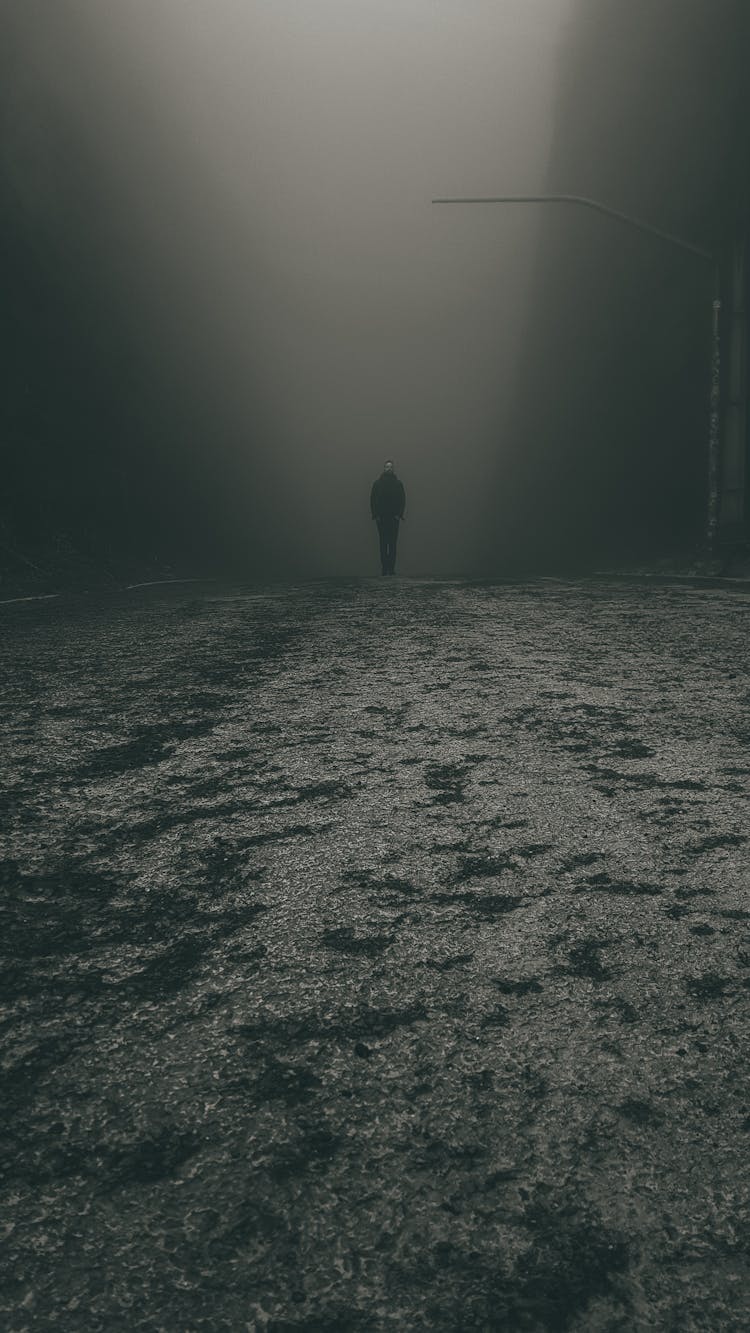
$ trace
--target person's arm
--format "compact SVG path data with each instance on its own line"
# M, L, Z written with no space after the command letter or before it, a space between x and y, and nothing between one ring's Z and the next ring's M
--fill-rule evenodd
M405 510L406 498L405 489L402 482L400 484L400 507L398 515L399 519L403 519L405 515Z

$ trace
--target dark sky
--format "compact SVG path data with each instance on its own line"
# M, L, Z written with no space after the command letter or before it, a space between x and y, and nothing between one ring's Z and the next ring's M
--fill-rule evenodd
M121 0L2 0L2 184L9 320L11 436L77 496L70 523L85 522L87 504L146 531L164 507L185 505L184 524L227 529L272 571L371 572L374 541L367 514L368 486L391 455L410 495L401 566L416 573L470 569L482 537L476 526L493 459L504 447L504 426L525 327L538 223L529 213L464 215L430 207L433 195L543 189L552 137L557 67L574 0L309 0Z

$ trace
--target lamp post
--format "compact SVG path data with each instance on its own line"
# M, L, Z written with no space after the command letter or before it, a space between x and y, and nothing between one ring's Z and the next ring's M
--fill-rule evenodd
M568 194L546 194L542 195L520 195L435 198L432 204L564 204L587 208L603 214L711 263L714 270L714 290L712 304L712 327L708 453L708 484L706 526L706 543L710 554L714 552L718 527L719 489L720 409L720 318L721 306L719 261L713 253L691 241L588 197Z

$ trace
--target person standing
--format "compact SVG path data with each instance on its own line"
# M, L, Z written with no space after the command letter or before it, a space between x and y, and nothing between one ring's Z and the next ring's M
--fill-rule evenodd
M380 555L383 575L391 575L395 573L396 550L399 527L399 522L403 519L406 499L404 486L395 473L392 460L386 460L382 473L373 484L370 498L371 516L377 523L380 546Z

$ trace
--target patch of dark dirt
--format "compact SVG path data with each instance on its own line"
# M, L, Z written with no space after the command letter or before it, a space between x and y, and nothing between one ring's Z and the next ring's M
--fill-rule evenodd
M312 1171L318 1171L331 1165L343 1142L341 1136L332 1132L325 1124L304 1126L298 1138L278 1149L271 1162L269 1172L272 1181L278 1185L297 1180Z
M454 955L441 960L429 959L424 961L419 965L441 972L447 972L466 965L472 961L474 957L474 953L466 953L462 954Z
M539 993L543 992L543 987L537 978L525 978L513 980L494 976L492 980L494 985L501 993L506 995L521 996L534 993Z
M468 1073L463 1076L463 1081L465 1085L473 1091L479 1093L489 1093L493 1091L494 1087L494 1075L492 1071L488 1069L481 1070Z
M553 849L554 845L551 843L542 842L525 844L512 848L510 853L512 857L519 857L523 859L530 859Z
M7 1160L1 1160L0 1169L7 1185L11 1180L37 1188L76 1176L93 1181L98 1195L109 1195L116 1190L152 1185L173 1177L184 1163L200 1151L202 1140L196 1132L165 1125L149 1135L126 1142L113 1142L92 1145L90 1137L82 1137L59 1119L51 1122L43 1114L19 1120L12 1142L8 1142Z
M325 781L304 786L297 789L294 795L294 800L300 802L309 800L330 799L342 799L353 795L353 788L345 782Z
M381 717L393 725L395 729L399 728L404 721L406 716L410 710L411 705L407 702L396 705L366 705L361 711L368 714Z
M465 769L463 765L447 763L428 765L425 770L424 778L425 784L429 791L433 793L432 804L449 804L462 802L464 798L464 785L463 780Z
M153 1135L115 1148L104 1147L97 1156L96 1172L99 1189L106 1194L116 1189L156 1184L175 1175L183 1164L200 1151L201 1139L196 1133L189 1131L180 1131L172 1127L163 1127Z
M477 892L468 891L460 893L439 893L430 895L432 901L441 904L466 907L470 912L484 919L500 917L519 908L524 902L523 897L514 895L494 894L484 894Z
M548 1095L548 1082L538 1069L530 1064L525 1064L521 1071L521 1083L525 1096L534 1101L541 1101Z
M626 773L594 763L583 765L583 770L590 774L592 780L608 783L619 783L635 790L645 790L666 785L659 780L655 775L643 772Z
M413 1158L413 1164L419 1169L439 1172L456 1167L469 1169L489 1156L489 1147L480 1143L462 1142L425 1135L426 1142L418 1147Z
M608 946L609 942L593 938L589 938L581 940L568 950L568 965L561 965L557 970L568 975L578 978L601 982L609 979L612 973L603 965L600 955L602 950Z
M238 880L243 882L249 879L256 881L262 877L265 867L249 866L248 861L256 845L246 838L232 840L218 836L208 847L199 851L195 858L202 871L205 878L212 886L233 886Z
M426 1010L422 1004L414 1004L398 1009L360 1008L342 1018L321 1016L313 1014L293 1015L251 1023L234 1024L229 1030L230 1034L252 1043L258 1042L274 1048L304 1044L312 1040L327 1039L349 1043L364 1039L374 1041L385 1037L403 1027L408 1027L427 1018Z
M383 1039L402 1027L410 1027L415 1023L425 1021L428 1015L423 1005L418 1003L399 1009L364 1009L355 1014L347 1024L339 1027L335 1030L348 1037L355 1036L372 1040Z
M602 872L587 877L575 886L577 892L597 891L620 896L656 896L662 893L662 887L651 883L623 880L612 880L607 874Z
M609 752L618 757L629 758L643 758L652 757L655 752L652 748L637 739L626 738L618 741Z
M626 999L618 994L607 999L594 1001L596 1009L614 1012L621 1023L631 1024L637 1022L639 1018L638 1010Z
M308 1066L279 1059L266 1051L263 1069L254 1080L249 1079L248 1084L257 1102L282 1101L287 1107L294 1107L311 1099L323 1086L321 1080ZM245 1087L244 1078L240 1086ZM229 1084L228 1089L234 1085Z
M210 1263L214 1271L218 1270L220 1282L229 1278L236 1266L235 1257L240 1250L246 1250L250 1243L259 1243L264 1247L290 1245L290 1224L288 1219L255 1190L252 1197L238 1203L232 1201L231 1208L227 1208L228 1220L224 1221L224 1214L212 1210L215 1216L215 1223L208 1236L202 1239L200 1251L196 1251L195 1259L196 1264L204 1256ZM206 1313L206 1320L212 1320L211 1307L215 1306L216 1296L212 1293L213 1299ZM190 1314L184 1321L188 1326L194 1316ZM190 1303L191 1312L194 1305L194 1298L191 1292ZM283 1324L284 1332L291 1326ZM174 1306L173 1298L170 1307Z
M482 1029L493 1028L500 1028L508 1026L511 1020L511 1015L507 1008L501 1004L497 1004L487 1013L481 1018L481 1025Z
M174 828L186 826L210 819L227 819L237 815L256 811L252 802L234 801L211 806L193 807L173 815L164 814L156 818L122 827L108 837L100 837L99 844L104 850L110 850L124 842L139 840L148 840ZM307 824L293 824L280 829L270 830L249 836L244 842L247 847L256 847L301 837L313 837L327 831L331 826L329 822L314 826ZM85 832L99 832L88 828Z
M154 802L160 812L149 819L118 824L110 829L109 825L90 821L78 826L82 835L95 837L99 853L108 853L134 842L143 842L159 836L175 828L186 827L208 819L229 819L239 814L247 814L255 809L253 803L243 800L234 800L211 805L192 806L182 809L176 809L165 801ZM260 835L261 841L265 840L264 835Z
M598 851L592 851L574 856L560 866L561 872L568 872L594 864L602 860L606 859L606 853Z
M88 975L85 980L85 989L92 992L107 989L141 999L154 1000L164 998L178 993L196 977L206 959L206 941L201 934L189 934L161 951L141 968L125 976L109 981L96 972Z
M470 879L497 877L513 866L508 853L494 854L487 852L460 857L458 868L451 878L451 882L458 883Z
M0 953L7 961L32 967L38 960L90 953L99 930L105 929L111 917L110 905L120 888L119 881L112 875L92 870L73 860L64 861L50 871L27 874L21 872L16 861L11 859L0 863Z
M230 793L237 785L226 773L220 772L210 777L204 778L198 781L186 780L182 777L174 776L167 780L169 785L178 785L182 790L182 795L189 796L191 800L199 800L216 798Z
M385 951L393 941L391 936L378 934L372 935L356 935L352 927L340 927L324 930L320 937L320 945L324 948L351 955L374 957Z
M249 836L246 840L246 845L257 847L276 842L303 837L317 836L331 828L330 822L313 826L306 824L298 824L290 825L278 830L269 830L263 833Z
M97 872L73 860L62 862L50 871L22 874L14 861L5 861L0 867L0 957L4 964L0 971L0 996L10 1001L20 996L30 997L34 994L69 992L78 988L75 973L80 960L88 960L104 938L111 938L116 927L117 913L111 904L122 886L112 874ZM68 957L74 962L73 972L63 964Z
M708 836L700 841L687 847L686 851L694 855L698 855L715 850L740 846L748 841L747 835L733 834L728 833Z
M2 975L16 996L78 994L82 1000L126 995L154 999L174 994L194 978L217 943L245 930L268 908L265 903L232 902L228 895L232 886L220 878L221 895L217 896L216 872L210 860L203 867L208 880L131 893L127 883L69 860L44 873L23 876L12 861L2 868L5 892L0 903L0 955L5 951L8 965Z
M102 747L90 755L75 771L75 776L81 780L87 780L114 777L131 770L162 762L178 742L203 736L211 732L215 725L214 719L198 719L193 721L150 724L139 728L131 738L122 742Z
M63 1065L84 1043L84 1038L79 1036L57 1034L37 1041L31 1049L26 1050L15 1059L8 1057L3 1068L3 1083L6 1095L23 1102L36 1091L47 1073Z
M519 1307L530 1306L538 1327L563 1331L572 1327L583 1315L594 1299L610 1292L614 1278L628 1268L629 1252L624 1239L604 1225L600 1217L580 1202L564 1200L534 1202L527 1208L524 1220L532 1242L531 1251L521 1259L518 1270L523 1296Z
M731 991L733 987L733 979L721 976L712 972L708 972L696 977L685 978L685 988L692 997L701 1002L707 1002L725 998Z
M387 894L397 895L407 899L419 898L421 894L413 882L391 873L379 874L375 871L367 869L353 869L344 872L342 876L345 885L351 885L369 891L375 899L378 894Z
M135 986L139 988L148 983L149 990L154 985L166 994L170 993L174 985L188 980L208 962L213 948L237 935L243 936L259 917L270 910L268 905L262 901L230 903L220 912L191 906L187 900L183 904L183 911L190 913L190 928L180 935L176 928L172 935L164 931L161 941L154 929L151 938L168 946L149 961L146 970L124 980L117 980L110 983L113 987L124 986ZM147 928L139 920L137 929L144 932L143 945L148 948ZM263 949L254 948L257 957L263 956ZM163 975L163 988L158 980ZM191 959L195 965L188 969ZM198 888L197 897L202 896Z
M614 1294L617 1280L628 1269L629 1253L625 1239L605 1226L594 1210L575 1200L546 1198L528 1204L521 1219L529 1237L529 1247L513 1267L507 1268L477 1250L470 1252L452 1240L442 1241L425 1253L421 1266L402 1276L411 1284L425 1287L431 1294L425 1310L427 1326L436 1328L517 1330L529 1333L563 1333L580 1326L594 1300Z
M619 1114L630 1123L639 1127L657 1127L663 1123L664 1118L660 1111L647 1101L634 1097L628 1097L616 1107Z

